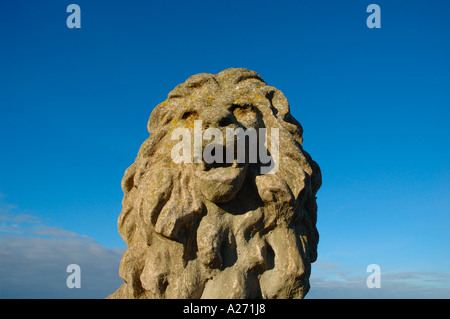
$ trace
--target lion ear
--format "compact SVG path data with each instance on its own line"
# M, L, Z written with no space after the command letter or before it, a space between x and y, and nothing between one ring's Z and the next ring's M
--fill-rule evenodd
M270 110L275 118L278 120L278 124L289 132L301 146L303 142L302 133L303 135L303 129L301 125L290 113L290 107L289 103L287 99L282 92L274 87L270 86L266 86L262 88L262 92L269 102L270 104Z
M281 91L272 86L266 86L262 88L264 96L270 101L272 111L275 116L283 119L290 111L289 103L287 99Z

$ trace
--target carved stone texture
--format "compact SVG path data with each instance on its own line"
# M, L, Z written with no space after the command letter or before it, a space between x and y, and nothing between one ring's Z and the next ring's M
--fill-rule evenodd
M122 188L124 192L123 208L118 221L119 233L129 247L122 257L119 274L125 283L108 298L303 298L308 291L311 265L317 257L318 232L316 228L317 208L315 195L321 185L321 173L319 167L302 148L302 127L290 114L288 101L280 90L266 84L257 73L243 68L231 68L214 75L205 73L192 76L169 93L167 100L155 107L148 122L149 138L142 144L135 161L126 171L122 181ZM211 127L221 129L225 138L226 128L267 129L267 155L271 152L270 130L278 127L279 167L275 174L261 174L261 161L251 163L247 157L244 163L198 163L175 163L171 155L172 148L181 140L172 140L172 132L177 128L187 128L193 134L196 119L202 121L202 132ZM209 141L203 140L202 147Z

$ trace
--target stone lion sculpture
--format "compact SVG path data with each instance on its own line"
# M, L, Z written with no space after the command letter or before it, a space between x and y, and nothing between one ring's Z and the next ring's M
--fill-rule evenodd
M319 167L302 148L302 126L290 115L288 102L282 92L266 84L258 74L246 69L234 68L225 70L215 75L203 73L192 76L169 93L167 100L155 107L148 122L149 137L142 145L135 161L126 171L122 180L123 208L118 221L119 233L129 247L122 257L119 274L125 283L108 298L303 298L308 291L311 265L317 257L318 232L316 228L317 208L315 195L321 185L321 173ZM175 163L170 152L178 141L170 137L176 127L193 130L194 122L201 120L202 128L214 127L224 131L229 127L278 129L279 164L276 173L261 174L260 162L207 163L203 162ZM269 136L267 142L268 155L273 147Z

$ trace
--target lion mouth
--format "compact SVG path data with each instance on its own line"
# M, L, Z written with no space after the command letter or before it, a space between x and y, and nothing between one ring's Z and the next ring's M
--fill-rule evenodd
M215 157L213 161L209 161L203 157L201 164L201 170L207 172L213 170L218 170L230 168L236 169L245 167L245 163L239 163L237 157L237 151L232 150L233 153L231 159L226 156L229 151L226 146L221 146L221 152L220 156L216 156L215 152L216 148L211 151L211 156Z
M205 171L210 171L211 169L228 168L232 167L233 168L237 168L238 166L237 160L235 159L232 163L222 162L224 163L219 163L215 162L211 163L206 163L204 160L202 163L202 170Z
M226 162L220 163L215 162L211 163L204 162L203 160L195 171L195 176L199 187L202 191L203 195L209 200L216 203L229 201L235 196L242 186L247 174L248 166L246 163L238 163L236 157L231 164Z
M211 155L214 160L211 159L204 156L201 163L199 163L198 169L199 177L203 180L215 181L220 182L230 183L234 184L235 179L239 179L246 173L247 163L241 163L238 159L236 149L232 150L233 156L227 159L227 148L224 144L223 146L217 147L211 150ZM216 156L215 151L216 149L220 150L221 154Z

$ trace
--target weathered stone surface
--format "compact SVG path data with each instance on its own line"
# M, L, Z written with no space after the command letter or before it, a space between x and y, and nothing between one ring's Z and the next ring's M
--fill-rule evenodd
M203 73L192 76L184 83L179 85L168 95L168 99L157 106L151 114L148 124L149 137L142 145L135 161L126 171L122 183L124 193L123 208L118 221L119 232L128 246L120 265L120 275L125 283L108 298L303 298L309 289L310 266L317 256L318 233L316 227L316 194L321 184L320 168L302 148L302 126L290 115L288 102L282 92L266 84L257 73L246 69L227 69L216 75ZM209 127L219 128L225 136L227 127L279 129L279 168L275 174L261 174L261 162L236 164L174 163L171 157L171 149L178 142L171 139L172 130L182 127L193 130L195 120L202 120L203 130ZM267 149L271 152L271 138L268 133Z

